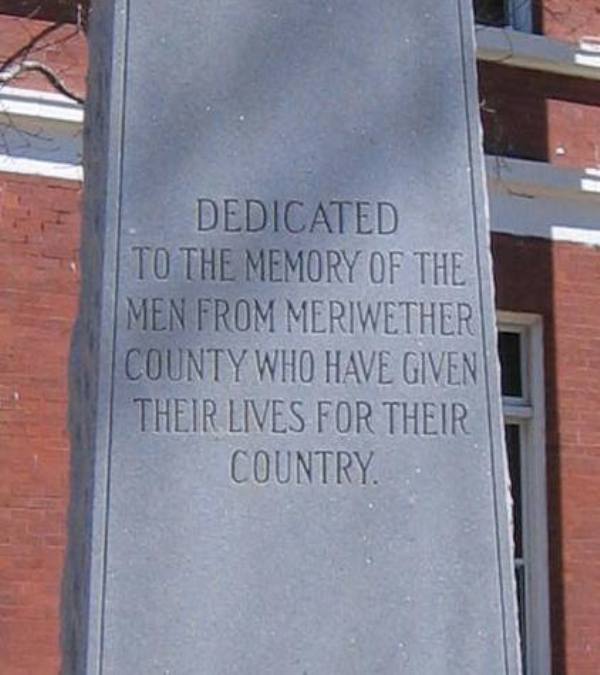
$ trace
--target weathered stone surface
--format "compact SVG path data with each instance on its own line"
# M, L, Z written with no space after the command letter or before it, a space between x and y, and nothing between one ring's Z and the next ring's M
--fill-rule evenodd
M124 1L96 16L91 45L114 44L112 68L96 62L91 82L96 88L89 114L111 122L88 164L88 231L100 234L101 244L89 237L80 347L88 341L87 357L77 362L90 393L79 387L80 405L90 398L95 424L74 415L75 463L81 483L73 508L75 531L93 514L92 534L73 552L65 586L75 588L65 611L86 616L87 648L71 672L103 673L363 675L367 673L497 674L517 673L517 648L488 247L469 2L446 0L216 1L178 4ZM94 451L95 474L83 459ZM93 488L93 508L81 495Z

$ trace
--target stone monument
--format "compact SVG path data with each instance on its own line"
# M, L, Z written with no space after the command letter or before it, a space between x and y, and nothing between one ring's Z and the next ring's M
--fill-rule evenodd
M71 413L73 468L69 555L64 584L64 673L93 675L512 675L519 672L506 468L503 449L488 231L474 61L473 19L469 0L207 0L174 4L160 0L96 2L92 17L90 94L86 116L86 221L82 254L84 281L72 361Z

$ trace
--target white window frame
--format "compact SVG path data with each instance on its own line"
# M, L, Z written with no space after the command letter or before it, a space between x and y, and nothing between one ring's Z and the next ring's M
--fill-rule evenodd
M532 0L505 0L508 21L508 25L517 30L531 33L533 30L533 13Z
M548 532L545 427L545 397L543 355L543 326L541 317L533 314L498 312L498 331L517 332L521 337L522 397L503 397L504 424L517 424L520 429L520 438L523 556L525 567L525 626L527 662L527 675L550 675L551 668L548 550Z

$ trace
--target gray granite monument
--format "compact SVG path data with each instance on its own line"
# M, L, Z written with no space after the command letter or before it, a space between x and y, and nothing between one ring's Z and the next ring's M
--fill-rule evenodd
M80 675L512 675L519 672L506 468L503 450L490 261L470 0L208 0L173 3L156 0L116 0L93 4L86 156L86 220L82 253L84 280L73 351L71 405L73 472L69 554L64 583L64 672Z

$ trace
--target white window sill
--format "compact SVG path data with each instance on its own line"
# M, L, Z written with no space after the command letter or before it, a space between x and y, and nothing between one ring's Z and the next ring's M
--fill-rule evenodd
M583 78L600 80L600 44L596 39L582 40L580 45L569 44L543 36L518 31L511 28L495 28L477 24L476 29L477 55L481 61L500 63L505 65Z

